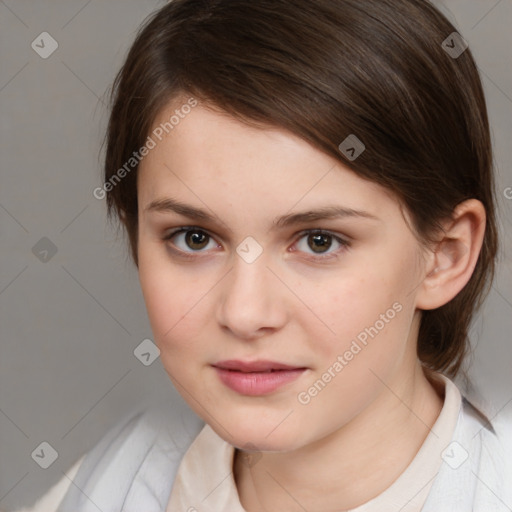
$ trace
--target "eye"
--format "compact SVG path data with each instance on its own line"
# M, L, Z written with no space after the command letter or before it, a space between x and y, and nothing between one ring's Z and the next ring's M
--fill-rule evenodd
M173 245L177 247L179 251L187 253L200 252L204 252L203 249L211 249L219 246L210 235L201 229L192 227L182 227L170 233L164 237L164 241L171 241Z
M299 250L311 254L318 255L319 258L328 257L336 257L339 252L350 245L349 242L329 232L318 230L310 230L301 234L301 236L294 246Z
M349 242L329 232L321 230L309 230L301 233L299 238L290 251L300 251L313 255L313 259L323 259L337 257L340 251L350 246ZM200 228L190 226L186 226L175 230L163 237L163 241L170 242L173 247L168 247L175 252L186 256L221 247L210 234Z

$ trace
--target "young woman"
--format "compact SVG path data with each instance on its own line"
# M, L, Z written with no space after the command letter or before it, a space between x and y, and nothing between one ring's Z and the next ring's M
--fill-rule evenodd
M141 30L115 82L107 137L104 185L96 190L126 228L162 363L188 407L146 410L124 420L73 468L73 473L44 498L44 511L204 512L479 511L512 511L511 430L507 407L492 419L465 399L452 381L464 366L470 322L492 282L497 244L490 135L482 86L470 50L452 25L427 0L210 0L174 0L154 14Z

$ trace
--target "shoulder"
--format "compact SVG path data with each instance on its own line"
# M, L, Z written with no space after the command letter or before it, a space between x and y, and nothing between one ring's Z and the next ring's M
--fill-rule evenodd
M161 402L127 416L108 432L85 458L74 481L75 485L67 493L58 512L89 510L91 501L103 511L118 510L136 510L142 506L148 512L160 510L165 507L181 458L204 425L203 421L198 418L178 395L176 399Z
M480 454L480 471L478 476L485 478L495 474L494 480L508 491L507 496L509 500L509 505L512 506L512 399L506 405L496 412L487 416L481 427L474 435L479 437L481 449Z
M41 497L34 503L34 505L28 508L18 509L12 512L52 512L56 511L63 498L71 485L71 481L75 478L79 468L85 457L83 456L67 471L64 477L63 477Z
M142 406L132 411L115 423L95 445L73 468L75 475L70 475L70 479L65 477L30 509L22 512L49 512L88 511L93 503L102 510L107 511L119 510L129 502L143 503L148 512L159 509L168 497L180 461L186 451L204 425L203 421L188 407L180 397L171 399L146 407Z
M477 407L467 398L463 398L455 430L451 441L441 454L442 464L422 512L467 511L486 512L491 510L495 512L510 511L512 504L512 430L512 402L493 414L490 406L479 402Z
M472 467L472 476L474 480L474 510L481 510L508 511L512 509L512 402L507 403L502 409L495 412L489 407L483 418L477 415L481 410L474 411L475 407L468 401L465 410L465 415L461 422L466 425L467 432L461 433L461 440L468 448L469 461Z
M505 454L507 457L507 461L512 463L512 399L507 402L503 405L497 408L490 403L485 403L481 398L466 395L463 399L462 404L462 409L459 420L460 426L458 430L459 434L463 436L469 440L474 441L478 438L478 445L482 451L481 456L486 456L486 450L494 450L495 459L500 460Z

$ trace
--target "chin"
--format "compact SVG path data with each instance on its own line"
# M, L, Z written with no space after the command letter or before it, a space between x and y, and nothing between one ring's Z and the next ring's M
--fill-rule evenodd
M241 450L248 451L283 452L291 451L299 447L300 443L297 438L296 433L292 431L283 424L276 428L279 423L272 420L264 421L246 417L245 419L238 419L234 418L232 422L225 422L221 425L214 424L210 423L211 428L223 439L230 444Z

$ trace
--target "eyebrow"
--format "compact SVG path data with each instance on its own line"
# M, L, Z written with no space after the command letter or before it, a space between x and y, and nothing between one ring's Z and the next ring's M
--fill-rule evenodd
M317 209L283 215L274 219L272 229L288 227L293 225L321 220L339 219L346 218L360 218L378 221L382 220L370 213L362 210L337 206L325 206ZM152 200L144 209L145 212L158 212L163 213L172 212L197 220L213 223L219 221L218 217L203 209L191 206L170 198Z

